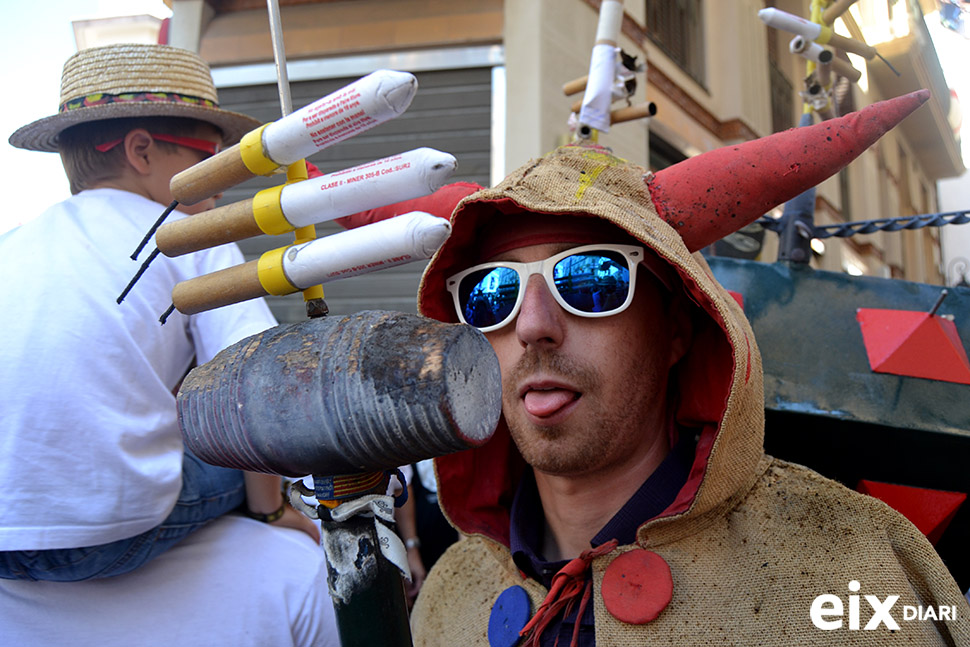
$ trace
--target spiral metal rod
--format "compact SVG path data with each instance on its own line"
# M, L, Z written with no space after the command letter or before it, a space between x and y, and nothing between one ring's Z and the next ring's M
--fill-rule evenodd
M869 234L881 231L897 231L905 229L912 230L928 227L939 227L952 224L963 224L970 223L970 210L960 211L861 221L850 222L831 225L817 225L812 228L811 237L819 239L834 237L846 238L858 234ZM782 230L783 224L781 220L765 216L755 222L766 229L777 233Z

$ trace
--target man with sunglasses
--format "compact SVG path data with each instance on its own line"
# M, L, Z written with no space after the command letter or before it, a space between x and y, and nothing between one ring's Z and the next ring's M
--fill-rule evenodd
M810 621L817 595L847 596L856 592L909 605L959 605L963 616L970 615L958 588L926 539L905 519L877 501L855 493L808 470L764 455L762 372L753 334L738 303L717 283L696 251L839 170L926 98L911 96L871 107L861 117L830 122L702 155L654 174L594 146L568 145L520 168L498 185L461 200L452 216L453 232L426 269L418 295L419 310L430 318L478 326L494 348L503 374L503 415L492 439L481 448L435 458L440 506L462 536L431 569L411 617L416 646L788 644L883 644L892 628L902 640L923 644L960 644L970 640L969 620L880 626L881 632L824 631Z
M314 523L285 503L279 477L214 467L183 451L173 395L193 362L204 363L229 344L276 324L264 301L258 300L192 316L174 314L163 327L157 320L171 302L171 288L178 282L243 262L235 244L154 263L122 305L115 300L138 266L128 257L171 200L170 179L260 125L256 119L219 108L208 66L194 53L166 46L130 44L82 50L65 63L59 112L18 129L9 139L12 146L60 153L73 195L0 238L0 268L9 281L1 295L4 339L0 362L0 578L17 581L0 585L0 607L6 612L25 602L15 622L21 631L13 642L41 645L43 636L74 644L132 642L131 627L150 617L158 595L183 590L164 605L184 622L163 627L171 642L188 635L192 645L268 640L277 644L334 644L336 639L319 631L333 625L326 593L319 609L302 609L308 590L324 587L325 569L317 551L318 530ZM31 619L43 614L45 600L78 619L101 604L111 620L59 624L61 634ZM240 517L241 524L223 516L237 508L262 522L301 531L302 542ZM176 218L213 208L216 196L181 208ZM244 556L247 545L269 547L275 556ZM207 593L232 603L210 607L198 595ZM103 580L95 589L62 585L91 579ZM195 621L204 608L212 612L210 629ZM119 601L142 609L125 613L111 605ZM228 633L216 626L220 616L233 626ZM268 594L239 595L254 585ZM303 562L296 576L286 561ZM223 558L241 549L242 560Z

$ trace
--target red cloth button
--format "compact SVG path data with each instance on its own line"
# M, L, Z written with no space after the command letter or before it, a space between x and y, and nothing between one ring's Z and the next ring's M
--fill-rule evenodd
M607 611L618 620L630 624L644 624L655 619L669 603L672 597L672 579L669 566L661 556L651 551L636 548L619 556L607 567L602 584L602 595Z

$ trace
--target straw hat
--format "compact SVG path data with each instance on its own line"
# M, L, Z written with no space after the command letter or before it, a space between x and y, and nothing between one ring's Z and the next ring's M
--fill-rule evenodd
M193 118L215 125L223 132L225 146L233 144L245 133L259 126L261 122L245 115L220 109L217 102L217 94L208 65L197 55L189 51L165 45L120 44L82 50L68 59L63 68L59 106L57 114L38 120L19 129L10 136L9 143L16 147L34 151L58 152L58 135L67 128L81 123L112 118L166 116Z

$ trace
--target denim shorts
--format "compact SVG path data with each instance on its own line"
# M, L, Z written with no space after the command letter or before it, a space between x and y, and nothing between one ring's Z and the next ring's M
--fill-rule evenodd
M0 551L0 578L7 579L57 581L67 582L110 577L128 572L150 561L208 522L240 506L245 500L243 473L239 471L210 465L203 462L186 449L183 459L182 489L173 511L160 525L136 536L101 545L77 548L42 550Z

